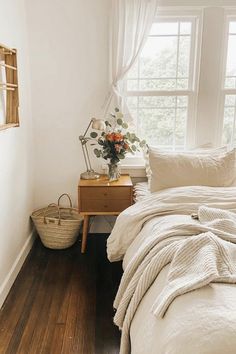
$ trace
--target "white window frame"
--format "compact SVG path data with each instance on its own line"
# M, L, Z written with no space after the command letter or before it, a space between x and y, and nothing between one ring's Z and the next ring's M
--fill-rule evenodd
M189 87L185 90L168 90L134 91L127 91L126 82L124 86L125 97L150 96L188 96L188 105L186 133L186 139L185 146L188 147L195 145L195 132L197 113L198 88L199 84L200 53L202 30L202 9L182 9L170 8L159 10L154 22L174 22L177 20L181 22L187 22L191 21L192 25L191 38L190 59L189 72Z
M223 134L224 120L225 97L228 95L236 95L236 88L232 89L229 89L225 88L226 71L227 61L228 52L229 30L229 24L232 20L236 22L236 9L234 8L230 8L232 9L227 9L225 13L224 30L224 37L223 52L221 69L222 71L221 86L219 102L219 113L219 124L217 138L217 145L222 145ZM232 138L233 138L236 127L236 112L235 110L234 125L232 134ZM232 144L232 140L230 144L231 146Z

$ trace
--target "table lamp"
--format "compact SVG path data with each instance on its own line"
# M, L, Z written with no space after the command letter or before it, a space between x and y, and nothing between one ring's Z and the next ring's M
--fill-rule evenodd
M80 175L81 179L87 179L85 180L92 179L97 179L100 177L99 173L95 172L92 168L88 150L87 145L88 141L92 138L86 136L86 135L91 125L92 129L103 131L106 129L106 125L104 120L100 119L92 118L90 121L88 126L83 135L79 136L80 142L81 140L82 149L86 166L87 170Z

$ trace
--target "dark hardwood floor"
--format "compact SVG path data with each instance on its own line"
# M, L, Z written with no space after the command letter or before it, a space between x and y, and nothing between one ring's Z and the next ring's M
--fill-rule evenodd
M87 251L83 256L80 252L80 241L67 250L50 250L44 247L41 242L37 239L16 280L0 312L0 354L92 354L114 354L119 352L120 332L113 324L113 310L112 305L121 275L121 263L110 264L106 258L105 244L107 235L89 235Z

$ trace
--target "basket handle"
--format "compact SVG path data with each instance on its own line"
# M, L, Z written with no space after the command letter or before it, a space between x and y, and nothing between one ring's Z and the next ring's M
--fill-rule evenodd
M58 205L54 203L50 203L52 204L49 204L45 210L43 215L44 219L44 224L47 224L46 218L46 214L48 210L51 206L53 206L57 208L59 217L58 221L58 225L61 225L61 214L60 209Z
M58 199L58 207L60 207L60 201L63 196L67 196L68 199L70 204L70 208L72 208L72 202L70 197L67 193L63 193Z

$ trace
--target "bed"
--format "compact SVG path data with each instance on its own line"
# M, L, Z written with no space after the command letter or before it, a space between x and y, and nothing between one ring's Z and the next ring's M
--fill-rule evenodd
M136 196L137 203L121 213L107 242L107 253L110 261L123 260L124 273L113 305L117 310L114 321L122 331L120 353L149 354L235 354L236 342L236 232L236 188L231 177L230 186L211 186L196 185L170 186L151 193L147 184L137 185Z

